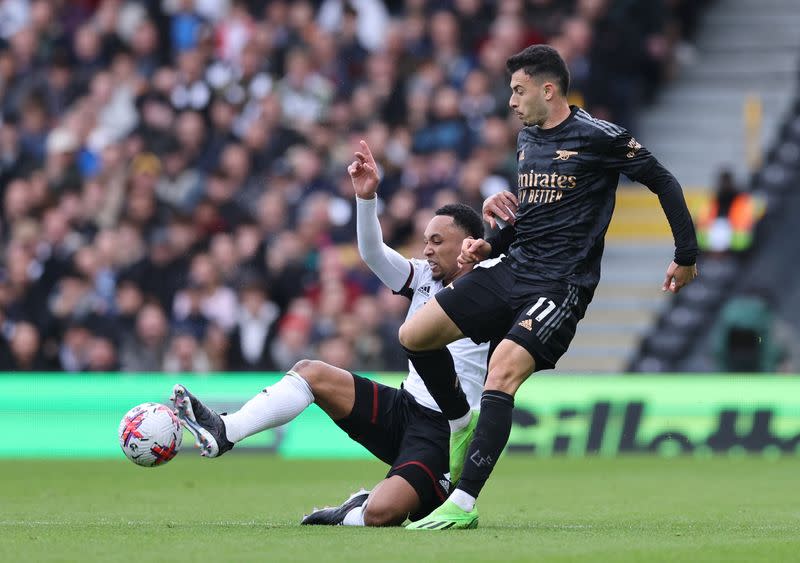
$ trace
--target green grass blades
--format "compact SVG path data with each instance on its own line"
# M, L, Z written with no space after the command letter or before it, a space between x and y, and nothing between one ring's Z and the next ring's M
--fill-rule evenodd
M540 459L510 455L502 459L479 502L481 524L477 530L422 534L399 529L371 529L299 527L299 519L315 505L337 504L361 486L372 487L387 471L380 463L360 461L287 461L271 456L233 455L217 460L200 460L189 450L166 466L148 470L125 461L0 461L0 561L126 561L142 559L180 561L365 561L607 561L611 562L698 561L800 561L800 459L677 459L639 458L603 459Z

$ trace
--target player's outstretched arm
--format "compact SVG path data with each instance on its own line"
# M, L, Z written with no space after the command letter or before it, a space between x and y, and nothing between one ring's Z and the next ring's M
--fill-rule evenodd
M397 252L384 244L380 225L377 215L377 200L376 195L379 179L376 163L366 142L361 140L361 151L355 153L355 159L348 168L356 197L357 242L360 255L368 266L384 284L394 291L401 291L411 275L411 263Z

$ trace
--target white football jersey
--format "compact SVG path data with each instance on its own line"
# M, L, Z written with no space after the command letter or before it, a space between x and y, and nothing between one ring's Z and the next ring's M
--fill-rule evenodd
M464 338L448 345L463 390L472 409L479 409L481 397L485 381L489 343L476 345L470 338ZM411 304L405 319L409 318L443 288L442 282L433 280L430 266L426 260L411 259L413 271L409 285L398 293L411 298ZM419 404L430 409L441 412L439 408L427 389L425 384L409 360L409 374L403 385Z

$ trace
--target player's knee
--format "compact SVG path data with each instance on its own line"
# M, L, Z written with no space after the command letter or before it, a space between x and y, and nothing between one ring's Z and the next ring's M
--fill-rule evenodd
M383 501L379 498L369 500L364 510L363 516L365 525L377 527L398 525L405 521L407 514L402 514L396 505Z
M324 379L326 366L324 362L317 360L302 359L295 363L291 370L299 375L308 383L312 390L319 386Z

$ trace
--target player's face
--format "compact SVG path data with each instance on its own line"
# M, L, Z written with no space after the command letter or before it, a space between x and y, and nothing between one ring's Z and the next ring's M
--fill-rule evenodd
M546 102L546 89L548 85L552 88L552 84L537 80L526 73L522 68L512 74L510 85L512 92L509 102L511 109L526 126L537 125L542 125L547 118L548 110Z
M435 216L429 223L424 234L425 240L424 255L431 268L433 279L439 281L450 281L454 279L459 270L457 259L460 253L462 241L467 237L464 231L455 225L452 216Z

